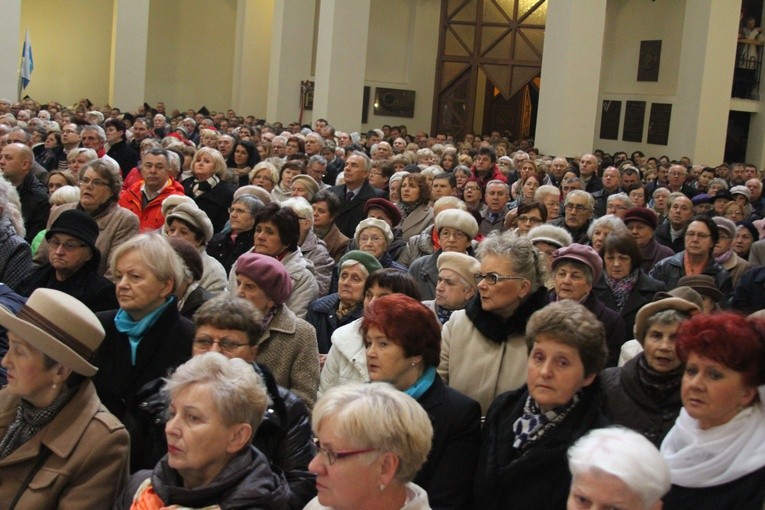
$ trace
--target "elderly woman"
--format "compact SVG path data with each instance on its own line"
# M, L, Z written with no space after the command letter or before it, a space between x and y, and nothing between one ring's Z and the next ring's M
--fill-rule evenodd
M731 313L700 314L683 324L678 332L677 346L680 358L686 365L681 387L682 409L675 425L664 439L660 451L668 463L673 484L669 494L664 498L664 508L670 510L678 509L761 508L765 500L765 410L763 406L765 395L765 322Z
M165 218L168 237L183 239L196 248L200 255L203 265L203 273L199 281L199 287L203 288L213 294L217 294L226 290L227 284L227 272L220 262L206 252L205 248L212 238L213 234L213 227L206 213L193 203L182 203L176 207Z
M327 355L321 374L319 397L331 387L344 384L370 381L365 361L365 351L361 329L361 318L336 329L331 338L331 347ZM364 284L364 297L363 306L365 311L375 299L387 295L397 293L404 294L420 301L419 291L415 282L407 273L393 269L381 269L369 274Z
M30 247L24 238L25 233L24 224L20 209L18 193L15 187L4 178L0 177L0 283L7 285L13 289L17 288L32 269L32 255Z
M75 179L79 179L80 170L91 162L99 159L96 150L84 148L74 148L67 155L67 171L75 177Z
M431 509L471 509L472 499L472 487L480 440L480 407L478 403L444 384L436 372L440 349L440 326L432 312L420 302L402 294L393 294L376 299L365 311L361 326L366 352L366 361L370 380L386 382L417 400L428 414L434 429L433 444L428 458L413 481L427 491Z
M168 419L165 429L168 446L167 453L152 470L139 471L131 477L129 485L115 504L114 509L142 508L193 507L284 509L289 502L289 489L283 475L274 473L266 456L251 444L252 438L263 420L269 399L261 379L246 361L239 359L228 359L221 354L213 352L194 357L176 370L168 380L164 389L170 400Z
M319 351L320 355L327 355L332 344L331 337L336 329L361 317L363 312L364 287L367 277L373 272L382 268L378 260L371 254L358 250L354 250L349 252L341 258L338 264L339 271L338 292L314 300L309 306L306 319L316 330Z
M55 170L48 173L48 177L47 186L49 195L51 195L57 190L64 186L74 186L77 184L77 180L74 175L64 170Z
M291 190L290 186L291 180L294 177L305 173L305 166L300 160L291 160L284 163L279 172L279 181L278 183L271 192L272 199L277 202L282 202L291 196Z
M572 241L571 235L565 229L548 224L543 224L533 228L528 232L527 237L538 251L545 262L546 270L546 275L545 286L549 289L554 289L554 276L552 270L553 255L556 250L570 245Z
M603 252L603 245L607 235L613 232L619 234L628 235L629 233L622 219L613 214L608 214L595 220L591 223L587 233L591 245L601 256Z
M729 219L717 216L712 218L719 230L719 238L712 251L712 255L717 263L730 273L732 284L735 287L743 274L747 270L754 266L745 259L738 256L733 249L733 241L736 234L736 224Z
M273 257L262 254L249 252L239 258L235 267L236 287L236 295L251 302L262 316L262 325L264 332L257 344L258 350L257 361L266 365L272 372L278 384L293 390L311 408L315 402L319 381L319 362L316 333L312 326L304 320L299 318L285 304L293 290L293 284L285 266Z
M212 224L214 233L220 232L228 219L228 210L232 202L236 186L229 182L225 182L226 164L222 154L214 148L202 147L195 153L191 164L193 175L182 182L186 195L193 198L198 207L206 213Z
M745 221L737 223L735 234L732 245L734 253L744 260L748 260L752 244L759 240L759 232L753 223Z
M626 510L660 510L662 505L661 499L669 490L671 484L669 470L658 449L637 433L628 429L616 427L593 430L577 441L568 451L568 464L573 478L567 504L568 510L576 510L580 508L618 508Z
M310 202L319 190L319 184L309 175L298 175L293 177L290 183L291 195L293 197L301 197Z
M139 233L139 220L137 216L128 210L119 206L118 201L122 183L122 178L119 166L104 160L96 159L79 170L80 199L78 204L66 204L52 209L48 222L48 228L64 210L77 208L87 213L96 220L99 228L99 234L95 244L101 255L101 260L99 264L99 274L107 274L113 250ZM47 242L43 241L35 255L35 262L42 263L46 261L48 252ZM109 272L113 272L113 267Z
M666 218L668 212L667 201L671 191L664 187L658 187L652 193L652 199L649 207L657 216L660 222Z
M206 250L208 255L218 261L228 275L237 258L253 248L254 242L254 234L255 216L264 206L262 201L250 195L244 195L234 199L229 210L229 226L222 231L213 235L208 244Z
M625 426L642 434L658 447L673 424L681 408L680 385L684 370L684 366L677 354L676 343L677 331L681 324L702 310L692 301L666 294L665 298L647 304L639 310L636 318L635 337L643 350L620 367L607 368L602 372L600 381L604 396L602 409L607 418L614 423Z
M505 225L509 228L515 225L513 230L516 235L522 236L526 236L531 229L546 222L548 220L546 207L542 203L533 201L525 202L522 203L505 217Z
M654 279L645 274L641 268L642 256L636 241L627 233L609 233L603 245L603 256L605 269L598 280L593 283L593 291L595 295L604 305L618 313L624 322L625 332L625 339L632 338L636 314L644 305L652 300L656 292L664 291L666 287L663 282Z
M98 369L92 363L93 355L104 337L104 330L92 312L75 298L53 289L37 289L16 315L4 306L0 307L0 325L8 329L9 349L1 363L8 372L8 384L0 392L0 493L4 508L54 509L63 508L89 509L109 508L127 481L128 467L129 436L123 425L102 406L91 379ZM54 324L46 318L64 318Z
M566 460L568 446L591 430L608 424L600 410L600 393L596 378L606 361L607 351L603 326L594 315L580 304L570 300L553 303L532 315L526 327L526 342L529 350L525 385L516 390L503 393L494 400L486 417L475 485L476 508L488 509L511 508L564 508L568 497L571 479Z
M249 176L249 184L256 185L261 187L271 193L278 182L278 177L279 173L276 167L271 163L263 161L255 165Z
M323 240L327 247L328 252L336 262L343 256L351 240L341 233L334 221L340 211L341 205L339 198L333 193L327 190L322 190L315 194L311 202L314 211L313 216L314 220L313 231L319 239Z
M433 222L433 210L429 207L430 195L430 190L425 177L420 174L409 174L402 179L400 190L400 201L398 205L403 214L403 219L400 227L402 234L402 240L406 241L411 237L420 233Z
M328 294L332 275L336 263L329 253L325 244L313 233L313 207L304 197L296 196L283 201L282 207L292 209L299 218L299 233L298 246L303 257L312 267L314 276L318 285L318 296L324 296Z
M463 165L459 165L454 168L453 172L456 181L456 185L454 191L455 196L461 199L463 198L464 188L467 182L471 176L469 167Z
M98 317L106 332L105 339L95 357L95 364L102 369L93 380L104 405L125 424L131 436L131 470L153 467L155 461L152 440L144 435L150 427L140 403L145 399L154 396L158 390L157 380L186 360L190 355L194 329L191 322L180 315L175 295L184 277L183 263L164 237L156 234L141 234L121 245L113 252L111 264L116 285L117 299L121 308L112 311L99 313Z
M383 220L369 217L359 222L356 228L354 238L355 243L359 250L372 254L380 263L383 268L393 268L403 271L407 271L406 267L394 260L388 251L388 247L394 241L394 235L388 223Z
M635 206L632 201L626 193L615 193L610 195L609 195L606 201L606 205L605 214L612 215L623 219L626 212L627 211Z
M388 185L389 189L389 199L394 203L400 202L400 189L402 182L403 178L409 174L409 172L403 171L397 171L390 177Z
M592 247L575 243L558 250L553 254L554 259L552 265L555 289L550 293L550 301L570 299L581 303L597 317L605 327L608 352L607 366L616 366L619 354L622 345L627 339L623 320L617 312L605 306L592 291L594 283L600 279L603 267L602 259Z
M465 183L463 194L463 199L469 212L474 212L480 211L483 205L483 191L476 179L472 178Z
M560 217L561 203L561 192L559 188L552 185L547 184L539 187L534 194L533 200L537 202L541 202L545 207L547 211L547 221L551 221Z
M399 250L399 254L396 259L401 264L405 266L410 266L416 259L425 255L430 255L440 248L440 242L434 224L423 230L419 235L411 237L406 243L405 247ZM465 204L459 198L452 196L445 196L438 199L433 205L434 219L437 220L438 216L443 212L450 209L457 209L466 210ZM471 243L474 249L478 244L478 240L474 239ZM377 215L380 219L384 219L391 225L385 215ZM390 202L385 201L387 206L391 206L395 208ZM373 199L381 201L384 199ZM393 252L390 248L388 252ZM395 218L391 221L395 222Z
M448 209L439 213L436 218L434 232L439 241L439 248L430 255L425 255L414 260L409 269L409 273L418 283L420 289L422 300L430 300L435 298L436 286L438 282L438 273L437 262L439 257L442 253L451 252L464 253L473 256L472 240L478 232L478 223L470 213L457 209Z
M312 416L313 429L320 449L308 468L317 475L318 496L306 506L306 510L368 510L375 509L406 510L425 510L430 508L427 493L419 486L411 482L424 463L430 451L433 429L426 412L413 398L382 382L366 385L345 386L333 389L320 399Z
M548 304L547 290L544 286L545 274L545 262L527 238L493 232L478 247L478 257L481 263L480 273L475 276L479 292L467 305L464 310L455 311L442 330L441 359L437 371L448 385L479 402L484 414L497 394L521 387L525 380L525 367L527 352L523 337L527 321L533 313Z
M203 274L203 263L199 252L196 247L189 242L181 238L173 237L169 237L168 242L182 260L184 268L184 278L178 286L175 295L177 299L177 304L181 315L187 319L192 320L195 313L201 305L215 296L202 286L200 286L199 282Z
M250 179L249 174L253 169L262 159L254 144L250 141L240 141L235 144L234 148L231 152L226 163L228 168L233 171L233 175L238 183L237 187L246 185L250 183Z

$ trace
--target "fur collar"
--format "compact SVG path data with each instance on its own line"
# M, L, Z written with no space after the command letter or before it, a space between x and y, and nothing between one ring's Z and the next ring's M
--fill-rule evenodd
M520 304L514 315L506 320L490 312L483 311L481 305L479 293L466 306L466 315L478 330L490 341L501 344L513 336L524 335L527 321L533 313L547 305L549 301L546 288L541 285L538 290L533 293L524 301Z

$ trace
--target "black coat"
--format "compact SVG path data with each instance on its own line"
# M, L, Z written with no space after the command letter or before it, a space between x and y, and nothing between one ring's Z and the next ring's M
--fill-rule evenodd
M662 401L652 393L650 388L641 381L638 371L639 360L645 356L643 352L620 367L606 368L600 375L600 382L603 393L603 412L608 419L615 424L621 425L639 432L659 447L662 441L674 424L682 405L680 397L680 386L681 376L678 376L676 391L667 392Z
M679 279L685 275L684 260L685 250L678 253L659 262L649 274L650 277L665 283L667 290L672 290L676 288ZM726 299L730 297L733 289L731 274L719 264L710 256L707 265L701 273L712 276L718 289L723 293Z
M182 182L185 194L193 199L199 208L207 214L213 226L213 231L216 233L221 232L229 218L228 210L233 200L233 196L236 189L235 185L229 182L221 181L211 189L195 197L192 189L195 179L193 176L186 179Z
M523 454L513 447L514 436L513 424L522 414L528 394L527 386L499 395L493 402L486 417L474 491L476 503L473 507L481 510L502 509L554 510L565 509L571 482L566 453L572 444L592 429L605 427L609 424L600 411L600 392L597 380L583 390L581 400L558 425L550 430Z
M472 509L472 488L480 445L480 428L481 412L480 405L474 400L447 386L437 375L432 385L417 401L427 412L434 430L431 450L425 463L412 481L427 491L432 510L461 509Z
M18 293L24 296L29 296L35 290L39 288L46 288L55 289L70 295L79 300L94 312L113 310L119 306L116 296L114 283L98 273L98 258L93 258L65 281L58 281L55 277L55 270L48 261L43 265L34 269L31 274L18 286Z
M133 168L137 167L138 163L140 159L138 151L137 153L124 139L119 142L111 146L107 154L107 155L116 160L119 165L124 179Z
M306 316L306 320L315 328L318 345L319 353L324 354L328 353L331 346L331 335L336 329L362 317L363 313L363 305L360 303L342 318L338 318L336 313L340 301L338 293L332 293L332 294L316 299L309 304Z
M353 238L355 233L356 226L367 216L364 210L364 206L367 200L373 198L382 197L383 192L372 187L366 180L356 196L350 202L346 202L346 194L348 190L345 185L334 186L328 189L339 198L341 203L341 207L339 212L335 219L335 224L338 228L346 237Z
M680 235L673 241L671 237L671 227L668 220L664 220L657 228L654 233L654 239L661 244L669 247L675 253L681 252L685 249L684 244L684 235Z
M25 240L30 244L34 238L41 230L45 229L50 211L50 206L47 187L36 178L30 171L17 189L21 206L21 212L26 230Z
M606 282L604 274L601 277L593 286L593 292L597 298L607 307L620 315L624 323L625 333L625 339L631 339L635 337L633 331L636 315L640 308L649 302L653 301L653 297L655 293L666 289L665 284L648 276L641 269L636 283L626 300L621 312L617 312L617 305L615 296Z
M254 226L253 229L239 233L234 241L231 240L231 231L228 230L215 234L207 245L206 252L211 256L220 262L228 274L234 262L243 254L249 251L254 246Z
M757 266L744 272L734 290L731 304L731 308L747 314L760 310L765 309L765 266Z
M748 510L762 510L765 499L765 466L739 479L721 485L705 488L687 488L673 485L669 493L662 499L664 503L663 510L719 510L723 509Z
M146 420L139 408L140 402L147 397L140 391L147 385L168 374L190 358L194 331L194 324L180 315L174 301L166 309L151 328L146 333L137 348L135 366L131 361L131 348L128 336L117 331L114 319L118 310L97 313L98 318L107 333L92 363L100 369L93 379L99 397L108 410L124 423L131 437L131 471L152 468L157 459L145 459L144 433ZM157 389L150 388L149 393Z

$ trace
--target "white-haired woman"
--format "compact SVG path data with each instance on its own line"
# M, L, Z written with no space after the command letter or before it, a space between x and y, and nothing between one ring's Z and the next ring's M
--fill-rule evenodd
M625 510L660 510L662 506L661 498L670 488L670 474L666 463L655 446L650 443L646 438L631 430L619 427L609 427L592 431L577 441L568 451L569 468L572 475L572 482L567 504L567 510L578 510L596 508L617 508Z
M413 398L385 383L373 383L365 385L348 385L331 389L317 402L312 419L313 429L318 440L319 452L308 467L317 477L318 496L306 506L306 510L330 509L335 510L424 510L430 508L427 495L423 489L411 482L430 452L433 429L426 412Z
M32 254L29 244L24 240L25 229L18 205L18 193L11 183L0 176L0 282L5 284L14 289L19 285L32 268Z
M151 471L145 470L135 473L115 505L115 509L141 508L194 507L280 509L288 508L289 490L284 476L271 470L268 459L251 444L251 439L263 419L269 400L263 381L247 362L239 358L229 359L217 352L209 352L194 357L176 370L168 380L164 389L170 400L168 421L164 429L168 445L167 453Z
M124 423L131 435L131 466L133 470L153 467L159 457L150 438L143 436L148 429L140 403L158 391L157 380L190 357L194 328L192 323L180 315L174 294L185 278L182 261L164 237L156 234L142 234L121 245L113 253L111 262L120 309L97 314L107 334L95 358L95 363L101 370L93 379L104 405Z

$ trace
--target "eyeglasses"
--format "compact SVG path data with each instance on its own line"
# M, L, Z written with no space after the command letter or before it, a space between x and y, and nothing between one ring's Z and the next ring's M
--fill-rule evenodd
M685 236L691 238L696 238L703 239L710 238L712 234L708 234L699 232L695 232L691 231L692 232L686 232Z
M214 340L210 338L201 337L203 338L194 339L193 343L198 349L207 351L211 349L214 344L218 345L221 351L230 353L235 351L239 348L248 345L247 343L239 343L227 338L224 338L220 340Z
M91 179L82 177L79 181L80 186L87 186L91 185L95 187L96 186L108 186L110 185L106 182L102 180L98 179Z
M468 236L462 232L458 231L450 231L443 229L438 233L438 237L442 239L447 239L451 238L456 239L467 239Z
M322 454L327 465L332 465L339 460L348 457L372 452L377 450L374 448L359 449L339 451L335 451L322 447L320 442L317 438L313 440L320 454Z
M540 218L523 215L517 218L518 223L526 223L536 225L536 224L540 224L542 223L542 219Z
M475 274L474 277L477 283L481 283L485 279L488 285L496 285L498 282L506 280L525 280L526 278L518 276L508 275L501 275L491 272L486 274L478 273Z
M229 207L228 210L229 214L251 214L251 212L245 209L241 208Z
M380 243L384 241L384 238L379 236L363 236L363 235L359 237L359 244L364 244L362 243L370 242L375 244Z
M71 252L79 248L87 246L87 244L83 243L78 243L74 241L70 241L62 242L58 237L52 237L48 242L50 247L51 247L56 251L59 247L63 247L64 251Z
M588 209L586 206L579 204L574 204L568 203L564 205L564 207L567 211L571 211L575 210L577 212L582 212Z

